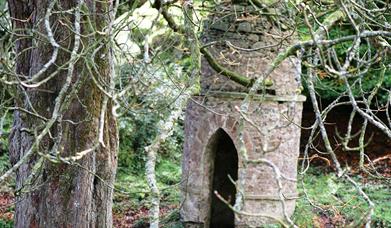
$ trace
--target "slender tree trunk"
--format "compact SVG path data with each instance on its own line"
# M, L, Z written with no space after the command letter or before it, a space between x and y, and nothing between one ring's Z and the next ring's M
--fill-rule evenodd
M95 84L99 82L106 91L110 91L110 82L113 76L111 51L108 37L105 33L112 18L112 1L50 0L8 0L15 33L16 71L18 80L27 82L28 85L18 85L18 94L15 100L14 126L10 138L10 157L13 164L17 163L28 151L33 150L32 156L25 157L26 161L16 172L16 185L17 201L15 209L15 227L112 227L112 190L117 162L118 135L115 117L111 113L111 102ZM29 86L55 73L53 78L38 86ZM29 82L31 78L44 71L36 80ZM58 54L54 54L56 47L53 40L59 45ZM52 35L48 29L47 24L51 29ZM78 25L81 29L78 35Z

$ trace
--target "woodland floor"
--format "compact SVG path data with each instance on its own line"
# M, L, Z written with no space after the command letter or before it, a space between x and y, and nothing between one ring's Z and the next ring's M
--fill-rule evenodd
M114 214L114 221L115 227L127 228L128 227L136 227L140 228L144 227L148 227L148 211L146 205L139 207L132 207L122 210L116 211ZM347 221L347 218L339 212L333 213L322 212L318 213L311 213L312 227L341 227L341 223L346 225L352 221ZM179 206L178 203L170 204L166 204L163 198L162 203L161 216L163 219L163 227L181 227L178 222L179 218L178 211ZM391 158L390 154L383 154L377 157L378 161L376 162L376 166L379 173L386 177L391 178ZM368 177L368 174L355 168L352 168L351 172L363 178L361 180L363 184L367 183L371 185L375 186L379 183L372 178ZM317 168L316 173L312 173L314 176L327 174L328 173L332 173L332 167L319 164ZM387 223L381 224L382 221L373 227L391 227L391 220ZM348 161L348 156L343 160ZM355 167L354 163L351 167ZM391 210L391 206L387 208ZM391 197L390 195L384 197Z
M135 227L141 228L148 226L147 194L135 197L129 196L125 196L126 194L120 192L116 193L114 211L114 227L122 228ZM296 218L300 224L310 223L313 225L305 227L343 227L352 222L343 213L330 205L328 205L331 208L325 208L325 212L317 212L310 208L311 218ZM161 213L163 227L180 227L178 209L180 204L175 200L169 198L171 193L167 194L163 193ZM12 227L14 201L14 197L10 187L8 190L4 189L0 193L0 227ZM376 161L377 171L385 177L391 178L391 154L378 154L372 159ZM320 180L326 178L325 183L329 182L326 176L333 173L333 168L329 166L327 160L320 158L313 158L320 160L316 162L317 167L311 174L315 179ZM373 186L380 185L380 181L369 177L367 173L361 171L357 168L351 168L350 172L360 177L361 183ZM389 221L378 221L374 227L391 227L391 216L390 214ZM350 163L351 167L358 167L355 160L351 161L351 156L340 156L340 159ZM391 205L386 207L384 213L391 214ZM388 204L391 202L391 195L385 195L383 200L389 199ZM306 209L301 208L298 210L307 210L307 212L300 211L304 214L308 212L308 208ZM386 191L391 192L390 186L386 187ZM172 191L179 191L178 188L173 188ZM312 185L309 182L307 187ZM302 221L303 219L309 221ZM322 203L327 204L327 202Z

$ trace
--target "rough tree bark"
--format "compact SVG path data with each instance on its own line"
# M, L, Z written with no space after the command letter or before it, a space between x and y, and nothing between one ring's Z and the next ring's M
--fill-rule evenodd
M13 164L17 163L32 148L33 153L16 172L16 189L17 197L15 211L15 227L112 227L112 187L114 180L117 161L118 135L115 117L111 113L111 102L97 85L99 81L108 92L113 75L111 50L109 46L109 25L113 18L112 1L76 0L8 0L9 8L15 33L16 73L18 80L29 82L24 85L18 85L15 101L14 123L10 139L10 157ZM38 86L28 86L49 76L56 71L55 77ZM32 82L28 80L43 70L42 75ZM56 60L45 70L46 64L52 59ZM58 44L58 53L55 57L56 46L54 42ZM75 159L62 159L71 156ZM47 128L47 133L43 132Z

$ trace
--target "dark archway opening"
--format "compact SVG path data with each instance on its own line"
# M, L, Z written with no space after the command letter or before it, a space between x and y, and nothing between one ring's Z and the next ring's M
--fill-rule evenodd
M238 156L233 142L229 135L223 130L219 128L212 139L212 158L214 158L212 185L211 215L210 220L210 227L215 228L222 228L220 227L229 228L234 227L234 213L225 203L218 199L214 192L216 191L233 206L235 202L236 189L234 184L230 181L229 176L235 181L238 179Z

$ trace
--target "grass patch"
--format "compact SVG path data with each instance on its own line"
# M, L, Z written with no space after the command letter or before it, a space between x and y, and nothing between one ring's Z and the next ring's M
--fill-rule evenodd
M301 227L319 227L326 225L341 227L358 227L362 226L363 220L368 210L368 206L365 200L360 196L355 188L349 183L336 177L334 173L328 173L316 168L311 168L304 177L303 182L304 186L299 181L298 190L302 197L297 200L295 212L293 216L294 223ZM115 209L132 207L136 209L142 206L148 207L148 187L143 174L135 175L120 169L116 185L130 193L124 196L122 193L116 193L115 202ZM170 205L174 205L179 206L180 200L180 192L177 184L180 180L180 162L162 158L157 167L157 173L158 183L161 190L161 201L162 207ZM364 190L376 205L372 223L373 227L391 227L391 192L390 186L384 185L369 181L368 183L362 186ZM170 212L161 218L162 227L178 228L183 226L179 221L179 210L175 209ZM143 224L148 221L144 218L138 221L139 224ZM308 201L304 196L304 188L308 196ZM277 224L263 227L279 227ZM311 206L310 201L316 206Z
M305 196L304 195L304 188L308 196L309 201L304 197L300 198L297 202L294 217L294 221L301 227L316 227L326 223L338 226L346 226L359 227L363 225L364 219L369 208L368 204L358 192L354 186L342 179L337 178L334 173L323 173L319 170L315 169L311 169L304 177L303 185L299 183L298 189L301 196ZM376 227L391 227L391 192L390 186L375 183L371 181L361 187L364 191L375 204L375 212L372 218L372 225ZM312 206L310 200L316 207Z
M149 188L146 180L145 173L141 172L137 173L132 172L130 169L120 167L117 173L117 177L115 185L116 189L114 197L114 211L122 211L131 208L136 209L142 206L149 206ZM179 185L181 175L181 171L179 159L160 157L156 169L157 179L161 197L161 206L179 205L180 196Z

